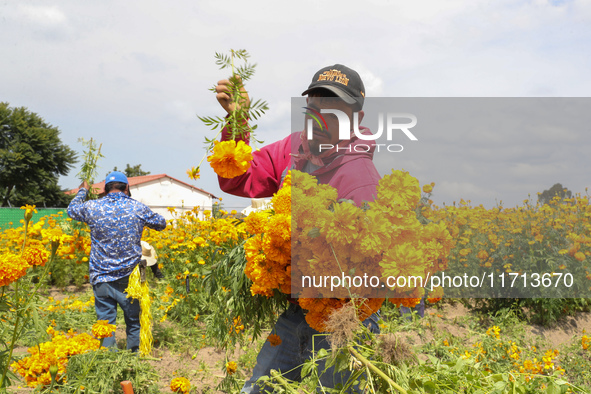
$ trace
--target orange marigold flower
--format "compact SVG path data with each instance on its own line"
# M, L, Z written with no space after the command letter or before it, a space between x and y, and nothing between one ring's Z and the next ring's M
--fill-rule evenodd
M109 324L108 320L98 320L92 327L92 333L95 338L100 339L111 337L116 328L116 325Z
M421 302L421 298L420 297L418 298L402 298L401 300L401 304L409 308L413 308Z
M45 264L49 258L49 252L42 248L31 247L26 249L23 254L23 258L25 259L30 266L45 266Z
M191 386L190 382L187 378L183 377L177 377L171 380L170 387L171 391L177 393L189 393Z
M584 253L579 251L574 254L575 259L582 262L583 261L585 260L585 255Z
M477 255L477 256L479 259L484 261L485 260L489 257L489 254L484 250L480 250Z
M250 166L253 158L252 153L252 148L244 143L243 141L239 141L229 140L231 141L216 142L213 150L213 154L207 158L212 168L220 177L227 178L232 178L244 174Z
M271 345L272 347L280 345L282 342L281 338L278 335L274 334L270 334L267 339Z
M444 292L442 287L436 287L429 295L427 299L428 302L432 304L439 302L442 299Z

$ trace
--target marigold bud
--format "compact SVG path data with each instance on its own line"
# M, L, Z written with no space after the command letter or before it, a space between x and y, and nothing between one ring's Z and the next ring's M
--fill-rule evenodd
M58 371L59 370L57 365L55 364L54 364L49 367L49 372L53 382L57 381L56 380L56 378Z

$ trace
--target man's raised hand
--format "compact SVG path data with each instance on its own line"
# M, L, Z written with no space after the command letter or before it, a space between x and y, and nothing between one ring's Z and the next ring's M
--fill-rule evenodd
M250 99L240 77L235 75L229 79L220 80L215 88L216 92L216 98L220 104L228 114L241 109L248 110L250 103ZM232 91L240 96L235 101ZM235 85L239 89L233 89Z

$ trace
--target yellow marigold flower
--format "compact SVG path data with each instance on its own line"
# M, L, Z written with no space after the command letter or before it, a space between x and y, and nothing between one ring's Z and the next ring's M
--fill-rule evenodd
M187 378L183 377L177 377L171 380L170 387L171 391L177 393L189 393L191 386L190 382Z
M246 230L252 234L262 233L265 231L265 227L267 223L270 213L267 211L252 211L245 219Z
M92 333L95 338L100 339L111 337L116 328L116 325L109 324L108 320L98 320L92 327Z
M471 253L471 249L467 248L463 249L461 249L459 253L462 256L466 256Z
M588 335L583 335L581 342L582 344L583 349L586 350L591 346L591 337L586 336Z
M226 370L227 374L232 375L237 371L237 366L236 362L232 361L226 363Z
M8 285L19 279L26 274L26 271L29 266L26 260L17 255L10 253L0 253L0 287Z
M432 192L433 188L434 187L430 184L426 185L424 185L422 189L424 193L428 193L427 194Z
M61 379L65 374L67 364L70 356L83 353L89 350L95 350L99 348L99 341L93 338L89 334L85 333L77 335L72 332L66 333L54 333L52 340L27 349L31 355L13 363L11 367L23 377L26 384L30 387L35 387L39 385L48 386L51 382L51 376L50 371L54 372L57 380Z
M197 168L193 167L192 167L186 171L187 174L190 179L195 180L199 179L200 177L200 167L198 166Z
M582 262L583 261L585 260L585 255L584 253L579 251L574 254L575 259Z
M267 339L271 345L272 347L280 345L282 342L281 338L278 335L274 334L270 334Z
M272 199L271 203L275 212L280 213L287 214L291 214L291 187L285 185L276 193Z
M498 339L500 338L500 328L497 326L493 326L488 329L487 330L486 334L495 338Z
M26 224L27 223L32 219L33 213L37 213L36 206L34 205L27 205L29 204L20 207L22 208L19 209L24 209L25 211L24 217L25 219Z
M243 141L237 141L231 140L229 141L216 142L213 150L213 154L207 158L212 168L220 177L227 178L232 178L244 174L250 166L253 158L252 153L252 148L244 143Z
M384 268L383 277L391 276L395 277L402 276L423 276L424 272L424 253L422 249L417 249L415 245L411 243L396 244L388 251L384 254L384 258L379 264Z

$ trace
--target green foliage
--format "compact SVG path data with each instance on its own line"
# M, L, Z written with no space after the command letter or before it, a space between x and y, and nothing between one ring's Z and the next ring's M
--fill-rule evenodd
M170 281L171 296L178 300L168 312L169 317L185 325L194 324L196 315L200 315L198 320L205 323L205 335L223 348L230 349L238 342L244 340L243 335L244 327L252 328L253 337L256 338L261 335L262 331L271 325L278 313L275 307L276 303L260 295L252 295L250 291L251 282L244 274L238 276L237 272L243 273L246 262L244 254L243 244L239 243L229 250L222 253L223 249L210 246L179 256L178 262L166 263L164 268L169 278L171 273L176 273L176 278ZM278 303L286 303L285 295L277 294ZM199 264L199 261L208 261L207 265ZM234 278L243 278L235 282Z
M43 322L42 330L44 333L49 323L56 331L67 332L72 329L76 332L90 332L93 324L96 323L96 313L93 301L91 297L93 293L91 289L84 293L69 293L65 291L61 294L67 295L66 298L58 300L50 298L40 303L40 310L39 315Z
M584 241L588 232L589 205L585 199L558 200L553 198L548 204L533 206L527 203L522 207L511 209L498 208L489 212L484 225L477 214L458 214L459 210L449 212L449 220L456 223L458 233L456 237L459 241L451 252L448 267L444 273L448 276L461 276L485 278L483 286L465 287L446 286L446 296L480 298L470 305L486 313L510 309L522 318L537 324L552 325L564 317L583 311L591 311L591 301L585 297L589 295L589 261L587 255L587 247ZM479 252L486 252L485 257L479 257ZM494 287L489 286L494 278Z
M23 107L17 108L10 108L8 103L0 103L0 206L12 205L17 206L28 204L33 205L63 207L68 205L71 198L65 195L58 185L58 176L67 175L76 160L75 152L60 141L58 128L48 124L39 116Z
M221 53L215 53L216 63L221 69L231 68L231 72L230 83L231 81L230 93L235 109L227 118L217 117L198 117L205 125L212 128L212 130L221 129L227 124L231 126L231 138L234 139L239 136L243 138L250 134L251 140L253 132L258 126L245 124L245 121L252 119L256 120L268 110L268 104L261 100L251 101L249 106L246 106L246 99L242 90L245 82L251 79L255 72L256 64L249 64L248 59L250 56L246 50L230 50L230 55L225 55ZM235 65L235 59L243 61L245 63L240 65ZM208 89L215 93L216 87ZM214 139L206 141L209 143L213 143ZM260 143L263 141L256 141Z
M545 190L541 193L538 194L538 201L542 204L549 204L553 199L562 200L566 198L572 198L572 192L566 188L563 187L560 183L556 183L549 189Z
M149 175L150 173L149 171L145 171L141 169L141 164L138 164L134 166L130 166L129 164L126 164L126 168L123 172L128 178L133 177ZM119 171L116 166L115 168L114 166L113 171Z
M97 169L97 163L100 158L105 157L100 152L102 145L96 146L96 142L92 138L88 141L84 140L82 137L77 140L82 143L87 149L84 153L84 161L81 169L77 176L81 182L87 181L90 187L88 198L91 199L96 199L98 196L98 191L92 187L98 174Z
M105 349L73 356L69 360L67 368L67 382L59 392L74 393L123 393L120 382L125 381L131 381L135 394L158 394L157 382L161 379L151 365L130 351L120 351L116 352ZM78 390L81 386L85 387L84 391Z
M591 348L583 349L581 345L581 337L575 336L572 344L563 350L562 365L564 369L568 372L569 381L571 381L574 385L591 389L591 374L588 373L591 371Z
M79 287L88 282L88 276L89 266L88 262L82 262L81 260L71 259L65 259L61 258L52 270L49 283L60 288L63 288L70 285L74 285Z
M489 298L485 299L475 299L471 307L485 313L492 313L506 311L511 311L517 316L534 324L539 324L545 326L553 326L568 316L573 316L580 312L587 312L591 310L591 300L586 298L517 298L513 299L497 298Z

